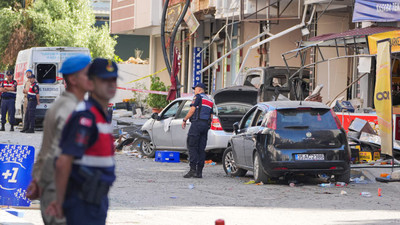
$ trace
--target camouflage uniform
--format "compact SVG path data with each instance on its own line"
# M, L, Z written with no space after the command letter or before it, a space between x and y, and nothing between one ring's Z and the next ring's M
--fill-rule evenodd
M66 224L65 219L60 220L45 214L45 210L50 203L56 199L56 194L54 176L54 160L55 156L59 155L61 151L59 147L59 143L61 135L65 122L76 107L79 102L75 95L69 92L65 91L52 105L50 109L46 113L44 123L42 146L33 170L33 178L38 181L38 185L42 191L40 199L42 216L45 224Z

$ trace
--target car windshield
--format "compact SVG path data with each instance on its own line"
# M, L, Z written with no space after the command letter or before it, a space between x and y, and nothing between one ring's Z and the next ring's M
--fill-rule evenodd
M312 129L310 130L317 129L337 129L337 126L335 120L332 115L329 109L322 109L311 108L307 109L288 109L278 110L277 117L277 129Z
M225 103L223 104L219 104L217 108L218 110L218 115L243 115L253 106L244 104L236 103Z

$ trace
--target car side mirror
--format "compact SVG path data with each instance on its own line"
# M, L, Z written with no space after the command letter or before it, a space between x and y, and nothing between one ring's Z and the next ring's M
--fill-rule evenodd
M159 118L158 113L153 113L151 116L152 119L158 120Z
M233 130L235 134L237 134L239 129L239 124L240 123L236 122L233 124Z

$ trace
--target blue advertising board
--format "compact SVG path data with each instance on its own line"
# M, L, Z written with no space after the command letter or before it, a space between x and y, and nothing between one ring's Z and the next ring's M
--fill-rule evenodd
M202 68L202 53L199 52L203 49L200 47L194 47L193 54L193 86L195 86L199 83L201 82L201 73L199 72Z
M361 22L365 21L376 22L389 22L400 21L400 4L399 0L356 0L354 8L353 18L352 22Z
M17 145L5 144L0 144L0 205L11 206L30 206L31 201L26 197L26 190L31 180L32 167L34 162L35 151L34 147L30 146Z

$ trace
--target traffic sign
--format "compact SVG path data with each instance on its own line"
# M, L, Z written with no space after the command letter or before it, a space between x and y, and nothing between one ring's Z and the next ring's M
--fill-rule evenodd
M33 146L19 145L4 144L0 144L0 205L13 206L30 206L31 201L26 197L26 190L32 178L31 176L33 164L34 162L35 150Z

